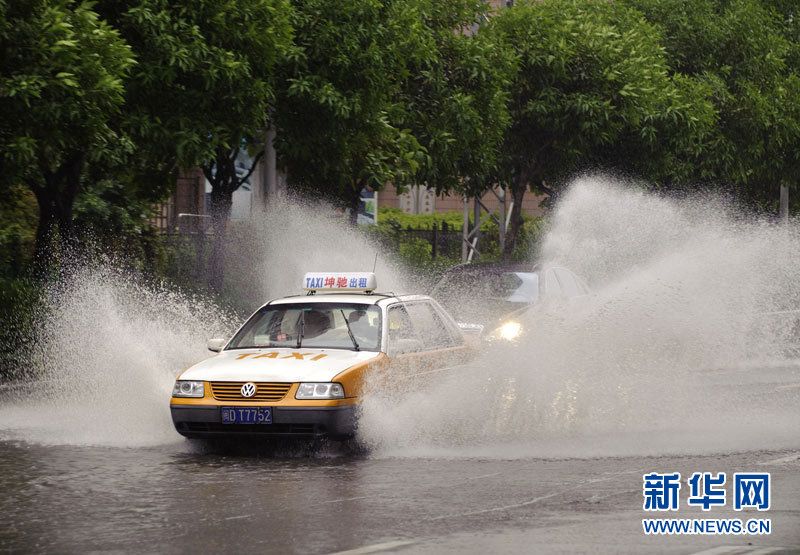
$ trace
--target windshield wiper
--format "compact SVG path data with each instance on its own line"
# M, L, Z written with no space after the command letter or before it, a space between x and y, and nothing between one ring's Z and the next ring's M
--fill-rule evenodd
M298 335L297 340L296 349L300 350L303 336L304 336L304 315L305 311L301 309L300 314L300 331Z
M346 325L348 333L356 351L360 351L360 348L351 329L348 321L342 309L340 309L340 313L341 313Z

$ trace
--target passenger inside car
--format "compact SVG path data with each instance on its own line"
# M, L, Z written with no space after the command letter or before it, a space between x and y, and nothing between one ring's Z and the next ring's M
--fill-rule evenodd
M389 308L389 347L393 354L398 354L421 351L423 347L422 341L420 341L416 334L405 307L397 306Z
M366 310L358 309L351 312L347 319L351 330L356 335L362 337L372 337L375 333L375 326L370 323Z

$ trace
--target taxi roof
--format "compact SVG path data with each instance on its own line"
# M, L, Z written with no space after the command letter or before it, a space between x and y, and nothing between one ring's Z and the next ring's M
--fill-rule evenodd
M292 304L296 303L301 304L324 303L347 303L369 305L376 305L384 301L392 302L397 301L407 301L427 299L429 297L422 295L396 295L392 293L330 293L326 292L312 295L294 295L275 299L270 301L264 305Z

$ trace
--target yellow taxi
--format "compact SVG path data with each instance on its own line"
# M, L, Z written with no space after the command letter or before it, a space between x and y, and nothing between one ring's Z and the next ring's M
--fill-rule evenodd
M468 357L469 351L461 331L451 316L432 298L421 295L399 295L375 292L378 281L373 273L307 273L302 281L306 294L272 300L258 309L229 340L212 338L207 347L216 354L181 373L175 382L170 405L173 422L178 433L190 438L209 438L246 435L348 438L354 435L357 425L359 402L370 379L377 376L385 382L424 380L426 376L459 363Z

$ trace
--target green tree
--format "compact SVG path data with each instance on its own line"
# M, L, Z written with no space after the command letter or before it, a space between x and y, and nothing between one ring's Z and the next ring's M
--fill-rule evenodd
M588 167L623 162L630 167L638 162L619 155L624 152L640 157L639 162L654 156L661 156L671 142L677 147L688 148L697 143L714 116L703 87L688 78L670 78L657 28L645 21L640 13L617 2L596 2L585 0L544 0L518 3L491 19L488 30L517 55L518 66L510 88L511 125L504 144L500 177L510 182L515 201L506 246L506 254L512 251L521 221L520 212L523 198L529 187L554 197L558 194L557 185L572 173Z
M88 165L116 164L130 152L131 144L113 126L124 100L123 81L134 62L130 49L114 29L100 19L90 3L67 0L6 0L0 3L0 179L4 185L24 183L35 193L39 209L39 220L36 236L35 259L40 275L48 268L47 260L54 255L51 240L59 236L63 254L73 243L73 206L83 184Z
M796 19L796 3L777 0L625 0L626 4L635 7L660 28L671 71L692 77L705 83L713 92L712 98L717 118L716 124L693 162L696 167L694 178L701 179L733 191L746 202L759 207L774 207L777 199L777 186L796 185L800 168L800 82L798 71L800 33Z
M471 195L480 194L489 184L497 162L501 144L509 122L507 89L514 64L512 53L499 45L495 38L486 33L476 32L488 17L487 4L481 0L446 0L421 2L421 14L430 47L427 57L417 60L403 86L401 96L408 118L406 124L428 153L430 163L422 165L415 179L440 193L456 191Z
M21 277L29 261L33 249L38 216L38 208L36 199L31 190L21 184L10 187L4 191L0 208L0 281L6 277Z
M233 194L250 175L263 151L263 137L269 122L274 96L274 64L291 42L290 6L287 0L242 0L223 2L216 0L188 0L178 3L167 0L103 0L99 6L101 13L118 28L136 53L138 62L127 85L126 127L136 142L148 173L162 176L179 168L201 167L212 188L209 207L215 233L210 272L212 286L220 288L222 283L224 238ZM236 169L244 151L252 155L250 167Z
M322 0L293 0L294 47L281 65L281 81L275 115L277 134L276 147L281 165L287 170L292 186L337 200L350 208L354 220L361 189L368 186L378 190L389 181L401 186L412 180L421 166L428 163L427 155L417 139L404 124L407 120L406 107L397 99L414 64L427 57L431 48L416 2L412 0L344 0L337 2Z

